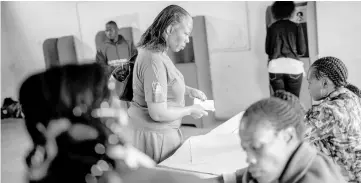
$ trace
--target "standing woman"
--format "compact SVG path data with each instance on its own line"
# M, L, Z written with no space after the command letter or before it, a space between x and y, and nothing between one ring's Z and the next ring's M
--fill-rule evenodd
M188 95L191 97L206 100L205 94L199 90L186 86L182 73L177 69L166 53L169 49L175 53L185 48L186 44L189 43L189 39L193 26L192 18L188 12L182 8L176 5L170 5L161 11L150 26L141 37L138 47L138 55L135 64L133 74L133 98L128 112L133 129L133 145L140 150L149 156L158 163L170 156L181 144L182 138L180 129L181 121L184 116L190 115L197 119L207 114L204 108L199 105L185 106L184 96Z
M299 97L302 82L302 78L304 71L303 62L299 60L299 56L305 54L306 50L306 45L302 27L294 22L290 21L290 19L295 10L295 5L293 1L276 1L272 6L272 14L277 21L272 24L267 30L266 43L266 52L268 56L268 68L270 83L274 92L278 90L285 90Z

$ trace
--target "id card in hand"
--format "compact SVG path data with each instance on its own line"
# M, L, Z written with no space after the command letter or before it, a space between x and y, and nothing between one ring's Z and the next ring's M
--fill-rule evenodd
M205 110L211 111L215 111L214 102L214 100L207 100L203 101L197 98L194 98L194 104L198 104L205 108Z

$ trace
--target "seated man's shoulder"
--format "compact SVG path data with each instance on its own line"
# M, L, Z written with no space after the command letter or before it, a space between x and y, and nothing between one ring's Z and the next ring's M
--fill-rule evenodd
M300 183L316 182L321 183L346 183L345 179L344 178L341 173L340 169L329 157L324 154L320 152L317 152L317 155L313 161L305 174L301 180Z
M307 166L301 169L297 168L293 169L300 173L295 174L287 179L287 182L292 183L311 183L315 182L320 183L346 183L346 182L340 171L340 168L327 156L319 152L318 151L316 155L313 159ZM224 181L225 183L228 182L247 183L251 183L255 182L253 178L252 179L250 175L246 168L245 169L237 170L235 174L235 181ZM226 178L223 176L224 180Z

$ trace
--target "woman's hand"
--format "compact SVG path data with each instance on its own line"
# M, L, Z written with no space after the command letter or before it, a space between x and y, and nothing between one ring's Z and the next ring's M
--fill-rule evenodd
M204 116L204 115L207 116L208 114L208 113L202 106L198 104L195 104L191 106L191 114L190 114L194 119L198 119Z
M207 100L207 95L206 97L205 93L199 90L194 88L190 88L189 91L189 96L192 98L197 98L203 101Z
M92 117L105 118L113 118L117 119L120 125L123 126L127 126L128 124L128 119L129 121L127 110L124 106L122 108L122 104L120 100L114 98L112 101L111 106L102 107L94 110L92 114L94 116Z
M107 152L108 156L114 159L119 160L123 160L128 167L132 169L136 169L140 167L144 167L149 168L155 167L156 163L148 156L137 149L130 145L125 146L117 145L115 146L109 147Z

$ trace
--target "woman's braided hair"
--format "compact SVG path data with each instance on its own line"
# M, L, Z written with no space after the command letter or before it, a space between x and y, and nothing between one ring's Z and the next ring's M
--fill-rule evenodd
M284 90L277 90L274 94L273 96L277 98L279 98L286 101L291 105L301 112L305 113L306 111L305 107L302 105L298 97L291 93Z
M360 97L361 97L361 93L359 89L355 86L350 84L347 82L348 76L348 71L344 63L339 59L335 57L327 56L329 57L323 57L315 61L310 67L314 68L313 75L314 75L316 79L321 79L319 78L325 77L329 78L334 84L337 87L344 87L348 89Z
M290 127L294 127L297 135L299 139L303 139L304 131L304 125L303 123L304 113L294 107L288 102L282 99L274 97L269 98L263 99L254 103L249 107L248 107L243 116L242 120L243 122L245 118L247 123L246 126L255 125L250 123L255 123L267 121L272 125L277 132Z
M160 12L155 19L148 29L143 33L137 46L141 48L145 48L156 51L165 51L167 46L167 42L163 36L163 34L166 30L168 26L173 24L180 23L183 18L190 15L186 10L181 7L177 5L169 5Z

